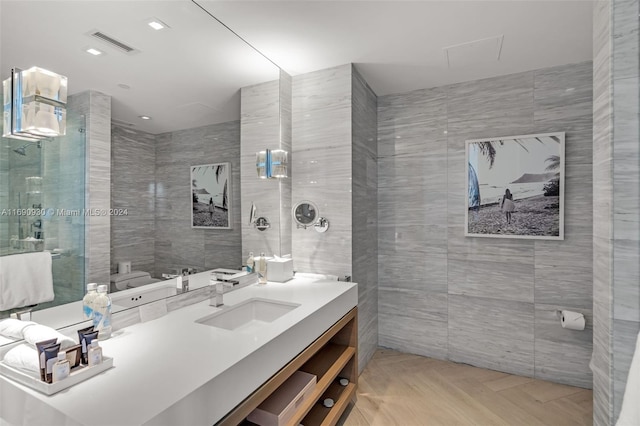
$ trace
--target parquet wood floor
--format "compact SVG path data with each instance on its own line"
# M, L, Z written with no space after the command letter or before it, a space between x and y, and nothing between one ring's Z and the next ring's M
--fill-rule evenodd
M484 425L513 425L517 426L540 425L559 426L592 424L592 391L588 390L500 372L383 349L379 349L365 369L359 379L356 404L350 405L338 424L346 426L361 426Z

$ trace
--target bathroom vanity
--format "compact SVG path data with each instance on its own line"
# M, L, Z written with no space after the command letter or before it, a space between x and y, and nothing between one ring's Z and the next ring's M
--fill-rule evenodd
M237 424L298 369L317 375L317 383L312 396L297 413L297 422L303 419L306 425L335 423L353 395L357 381L357 284L308 278L296 278L288 282L254 285L225 294L223 308L212 307L207 300L172 311L154 320L129 326L115 332L112 338L101 343L104 354L114 359L114 368L52 396L48 396L0 376L0 424L107 425ZM326 409L315 401L328 396L337 401L333 409ZM349 385L340 388L335 382L337 376L349 379ZM246 303L265 306L250 311L238 308ZM255 315L254 320L244 319L234 323L245 315ZM211 320L228 316L233 321Z

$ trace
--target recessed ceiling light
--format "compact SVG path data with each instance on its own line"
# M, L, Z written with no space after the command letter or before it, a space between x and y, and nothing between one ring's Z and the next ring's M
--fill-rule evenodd
M90 54L96 56L102 55L103 53L103 52L97 49L93 48L87 48L85 51Z
M141 119L144 120L151 120L151 117L150 116L142 115L138 117Z
M147 22L147 26L148 25L155 30L160 30L164 29L169 28L169 26L160 20L156 18L153 18L148 21Z

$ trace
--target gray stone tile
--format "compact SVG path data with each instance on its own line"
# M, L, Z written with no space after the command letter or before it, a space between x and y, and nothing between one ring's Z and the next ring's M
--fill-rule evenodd
M622 320L634 322L640 322L640 266L638 260L640 258L638 254L640 243L639 239L616 239L613 243L613 248L615 252L613 260L613 267L615 275L614 287L613 316L616 320Z
M430 291L426 288L418 290L380 286L378 293L378 309L381 314L405 316L410 316L416 320L433 321L447 321L447 294L439 292Z
M535 377L546 380L587 388L592 388L592 377L589 367L592 351L593 317L590 307L581 306L536 304L535 309ZM584 331L569 330L562 328L556 311L565 309L583 313L586 319L586 327Z
M513 301L533 303L534 299L534 270L533 259L528 263L511 263L496 261L457 260L449 258L448 263L448 290L450 294L489 298Z
M447 359L447 322L443 321L428 321L395 314L391 315L382 313L379 313L379 345L404 352L440 359Z
M449 318L448 327L449 339L448 346L450 359L455 362L461 362L495 370L532 377L534 373L534 307L532 303L528 303L454 295L449 294Z
M427 256L419 253L399 251L393 254L379 254L378 259L378 270L379 282L384 284L384 286L398 288L422 290L427 290L435 292L446 292L447 286L447 256L442 254L431 254Z
M591 309L593 301L592 292L593 284L592 280L593 274L592 237L586 231L584 235L566 235L565 241L535 241L535 302L543 304L557 304L564 303L570 306L582 307Z
M640 330L640 322L635 321L613 320L613 341L612 354L613 360L612 365L613 369L612 373L614 412L616 416L619 414L623 398L631 364Z

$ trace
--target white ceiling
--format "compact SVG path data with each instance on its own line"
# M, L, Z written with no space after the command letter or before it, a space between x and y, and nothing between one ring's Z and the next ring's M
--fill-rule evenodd
M382 95L496 76L557 65L591 60L592 54L592 1L481 1L276 1L198 1L290 74L299 74L353 62L377 94ZM499 61L495 51L483 45L463 46L450 52L450 68L442 48L497 36L505 36Z
M450 1L197 1L204 7L289 73L294 75L354 62L378 96L592 59L592 3L588 1ZM11 67L25 68L37 65L68 76L71 94L92 88L113 96L113 118L133 124L137 129L158 133L240 118L238 88L277 78L277 69L188 0L98 1L20 1L0 0L0 75L5 79ZM97 29L138 49L139 53L127 55L88 37L85 33ZM155 32L145 22L155 16L170 25L172 29ZM82 50L91 45L103 50L105 55L93 58ZM153 116L151 121L139 120L140 115ZM443 48L458 45L446 54ZM119 83L130 86L129 90L120 88Z
M188 0L156 1L1 1L0 6L1 31L0 72L3 79L8 77L11 66L25 69L35 65L68 76L70 95L91 89L112 95L112 116L114 120L131 124L134 129L157 133L240 119L239 88L278 78L278 68L235 36L196 5ZM138 50L135 54L127 54L86 34L98 30ZM169 25L170 29L155 31L146 24L154 16ZM100 56L91 56L84 51L89 45L106 53ZM153 120L140 120L141 115L151 116ZM129 89L120 88L119 84L128 85Z

